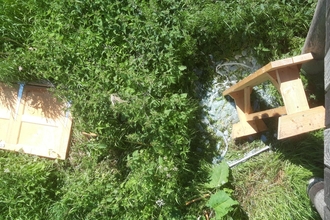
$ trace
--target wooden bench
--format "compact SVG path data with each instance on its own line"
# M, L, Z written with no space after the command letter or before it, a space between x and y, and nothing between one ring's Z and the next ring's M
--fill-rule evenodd
M323 106L316 107L310 109L305 93L303 85L299 75L301 64L309 61L313 59L312 53L308 53L290 58L275 61L269 63L237 83L223 92L223 96L229 95L234 99L240 122L233 124L232 137L236 138L245 136L268 130L262 119L279 116L277 139L282 139L325 127L325 110ZM252 112L250 95L253 87L268 80L271 82L279 92L283 99L284 106L259 112Z

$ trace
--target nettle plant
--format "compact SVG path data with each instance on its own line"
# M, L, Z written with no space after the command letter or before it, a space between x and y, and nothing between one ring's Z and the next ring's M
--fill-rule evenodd
M111 218L132 219L193 219L215 210L216 218L226 216L237 203L230 199L227 173L229 168L222 165L213 171L208 168L214 152L214 140L204 131L200 129L201 110L196 82L202 83L206 88L215 71L208 55L213 54L215 59L223 59L245 46L255 47L264 60L275 54L271 52L281 41L285 45L290 45L290 39L302 29L292 31L292 27L282 25L296 14L303 22L311 11L304 12L306 5L298 1L287 6L285 1L239 1L217 1L209 0L198 2L188 0L144 1L127 0L107 2L102 0L70 1L29 1L18 3L2 0L0 15L0 30L3 35L0 39L0 80L7 82L46 80L54 84L57 97L71 101L71 111L75 118L75 129L99 134L97 138L89 142L73 142L71 155L79 155L76 163L72 157L69 162L59 163L57 178L61 184L52 200L53 204L50 209L41 209L34 212L35 216L56 216L60 219L106 219ZM2 206L3 213L14 212L7 203ZM215 176L209 177L212 172L223 175L214 186ZM120 97L124 102L112 103L111 96ZM199 197L204 198L187 205L185 203ZM281 23L277 24L277 16L280 11ZM279 53L286 52L286 48L281 48ZM110 167L107 161L115 161ZM274 27L269 31L264 31L270 26ZM287 23L295 25L299 21ZM205 184L211 180L211 185Z

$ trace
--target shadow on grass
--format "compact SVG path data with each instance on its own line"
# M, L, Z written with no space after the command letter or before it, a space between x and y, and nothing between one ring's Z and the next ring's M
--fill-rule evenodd
M277 144L275 148L280 152L281 152L285 159L298 166L300 166L310 171L313 175L309 178L315 177L319 177L323 178L324 158L323 130L318 131L302 135L282 141ZM315 208L314 208L315 212L311 213L313 219L321 219ZM310 201L310 206L314 207L313 205ZM307 187L307 180L306 185Z
M298 136L286 140L280 141L274 146L276 150L282 153L285 159L312 172L314 176L319 177L323 177L324 159L324 152L323 133L323 129L318 131Z

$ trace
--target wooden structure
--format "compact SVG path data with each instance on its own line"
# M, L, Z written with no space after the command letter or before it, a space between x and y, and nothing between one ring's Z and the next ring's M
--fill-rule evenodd
M0 149L19 151L46 157L64 159L66 158L68 145L71 131L72 120L68 111L66 111L66 106L55 98L45 87L26 85L20 84L22 86L10 87L0 83Z
M271 117L279 116L278 131L277 139L282 139L326 127L324 121L325 115L325 110L323 106L310 109L299 73L301 64L309 61L313 59L312 53L308 53L294 57L271 62L223 92L223 95L230 95L235 101L236 107L240 121L233 125L232 137L236 138L253 134L263 131L267 129L263 119ZM279 92L283 98L284 106L259 112L252 112L250 97L253 87L268 80L271 82Z

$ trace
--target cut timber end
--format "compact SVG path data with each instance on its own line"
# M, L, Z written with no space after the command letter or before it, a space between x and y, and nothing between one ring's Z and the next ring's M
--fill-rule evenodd
M323 128L325 127L325 109L323 106L319 106L308 110L280 117L279 119L278 130L278 139L282 139L305 133Z

